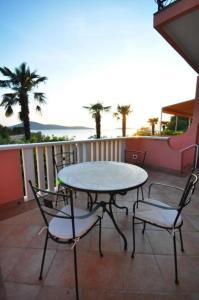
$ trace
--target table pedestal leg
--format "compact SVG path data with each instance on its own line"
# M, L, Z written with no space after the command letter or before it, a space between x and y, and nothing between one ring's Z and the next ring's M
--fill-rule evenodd
M103 203L103 211L106 212L107 212L113 223L115 228L118 232L122 238L124 242L124 250L127 250L127 240L125 236L122 232L118 226L114 217L114 215L112 209L112 205L116 205L115 204L114 194L110 194L110 197L109 202L106 202L102 201ZM90 206L89 210L92 210L92 204L94 203L98 203L97 200L97 194L95 194L95 200L94 202L91 193L88 192L88 195L90 199L91 207ZM107 206L108 204L108 208L107 210Z
M127 250L127 240L125 236L120 229L117 224L115 220L114 215L112 209L112 205L114 202L114 195L112 194L111 193L109 203L107 203L109 206L109 210L106 209L106 211L109 215L116 229L120 235L123 239L124 243L124 250Z

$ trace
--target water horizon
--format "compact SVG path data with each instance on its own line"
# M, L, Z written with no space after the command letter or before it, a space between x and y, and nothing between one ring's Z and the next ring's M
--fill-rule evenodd
M88 139L96 134L96 130L91 128L92 129L58 129L50 130L52 129L38 130L31 130L31 132L41 132L43 136L44 135L47 136L66 137L70 139L79 140L83 140ZM101 131L101 137L104 138L110 138L121 137L122 135L122 129L116 128L110 129L106 129L102 128ZM126 134L127 136L131 136L135 133L136 129L134 128L127 128L126 130Z

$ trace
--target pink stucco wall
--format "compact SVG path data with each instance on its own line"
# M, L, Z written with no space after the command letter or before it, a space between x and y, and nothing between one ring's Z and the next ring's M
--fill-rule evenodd
M187 147L194 144L199 144L199 76L197 80L195 100L196 98L193 117L193 121L191 126L187 132L179 136L171 137L169 139L150 137L151 138L143 137L131 138L126 141L126 150L141 150L147 152L145 163L146 165L156 167L169 169L175 171L181 172L189 166L193 166L194 156L194 150L192 149L183 152L182 150Z
M127 139L126 142L126 149L129 150L137 150L146 151L145 165L157 168L161 168L170 169L177 172L180 171L181 167L181 158L178 151L173 150L169 145L168 140L162 139L142 137L138 137L136 138Z
M8 150L10 151L4 150L6 151L0 151L0 204L15 201L19 199L23 198L22 176L21 172L20 161L20 151L18 150Z

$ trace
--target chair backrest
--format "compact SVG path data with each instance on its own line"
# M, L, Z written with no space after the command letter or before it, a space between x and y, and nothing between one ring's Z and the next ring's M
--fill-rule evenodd
M195 190L196 183L198 182L198 176L194 173L192 173L189 177L184 190L177 209L178 213L177 214L174 223L174 227L184 207L188 205L190 203L191 199L192 196Z
M67 218L72 220L74 216L73 207L73 205L71 205L71 214L64 214L64 213L58 216L57 213L61 211L61 207L62 208L65 206L66 200L70 200L70 205L72 201L67 197L67 199L66 199L66 195L63 193L56 193L41 189L37 188L38 187L33 186L31 181L29 181L29 183L33 193L35 199L42 215L45 223L48 228L48 225L49 221L52 217L63 218ZM59 196L59 200L58 202L58 198Z
M146 155L146 151L129 150L125 150L125 162L128 163L137 165L142 166L144 166L145 159Z
M72 150L74 151L63 152L57 153L53 155L53 162L56 169L57 173L63 168L72 164L78 163L77 162L77 156L76 149Z
M192 196L195 190L196 183L198 182L198 176L194 173L192 173L189 177L187 182L183 193L179 204L179 208L180 210L189 204L191 200L191 196Z

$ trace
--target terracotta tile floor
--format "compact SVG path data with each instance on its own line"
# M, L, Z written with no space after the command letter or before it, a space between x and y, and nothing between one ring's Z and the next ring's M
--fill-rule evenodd
M181 252L178 242L178 261L180 285L176 286L174 282L174 268L172 238L167 232L148 225L144 236L141 232L141 224L136 224L136 251L134 259L129 258L132 247L131 212L128 217L122 210L115 210L115 217L120 227L128 239L128 250L124 252L122 241L108 216L104 215L103 224L102 239L103 259L98 255L98 244L97 227L89 235L78 243L78 259L80 299L89 300L126 300L130 299L139 300L173 300L177 299L190 300L199 299L199 185L198 185L190 205L184 212L184 221L183 232L185 252ZM17 300L46 299L50 300L75 299L72 253L69 246L61 246L51 241L49 242L45 265L43 279L40 283L38 279L45 233L37 235L44 224L36 205L31 200L31 204L20 204L20 208L0 210L0 300ZM149 179L144 188L145 195L150 181L162 182L183 187L187 177L149 170ZM125 203L132 212L132 202L136 197L135 190L124 196L117 196L118 203ZM175 203L179 198L177 194L164 192L156 190L153 195L165 197L167 203ZM85 205L83 198L87 196L79 193L77 200L77 205ZM104 199L108 197L100 195Z

